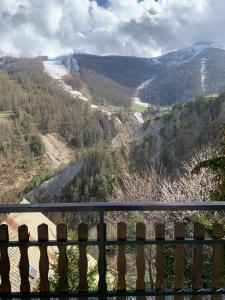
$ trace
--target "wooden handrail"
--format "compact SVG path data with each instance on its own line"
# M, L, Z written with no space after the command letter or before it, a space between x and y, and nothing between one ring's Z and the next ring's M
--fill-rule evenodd
M201 202L202 201L179 202L155 202L153 201L149 202L145 202L143 199L143 202L131 202L127 201L123 202L109 202L81 203L77 202L69 203L61 203L29 204L0 204L0 213L25 212L76 212L83 211L87 212L96 211L136 211L218 211L225 210L225 201Z

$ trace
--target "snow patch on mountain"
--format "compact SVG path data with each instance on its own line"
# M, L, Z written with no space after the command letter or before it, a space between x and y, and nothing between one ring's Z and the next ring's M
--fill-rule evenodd
M68 75L70 74L69 69L68 69L63 65L61 60L56 58L57 59L53 59L49 60L43 62L45 71L49 76L56 80L62 80L63 77Z
M149 65L155 65L163 63L169 67L178 66L183 64L189 62L198 55L208 49L211 48L225 49L223 46L214 42L206 42L202 41L204 42L198 42L194 44L194 45L190 47L184 48L180 50L169 53L159 57L151 58L149 63L151 64Z
M142 102L140 98L138 97L133 97L132 100L133 100L135 105L146 107L150 106L148 105L150 104L146 102Z
M207 58L202 58L201 64L201 68L200 72L201 74L201 89L203 94L207 92L206 81L208 72L207 71Z
M78 62L75 58L71 58L71 70L75 70L73 71L78 72L80 71L80 66L79 68Z
M67 68L62 62L62 60L66 58L64 57L60 57L62 58L51 59L43 62L45 72L52 78L57 81L60 86L74 97L79 99L80 100L90 103L90 106L93 110L97 110L101 111L106 114L107 114L109 120L111 119L112 113L103 109L96 105L92 104L90 102L88 98L84 96L80 91L75 90L69 85L64 82L64 77L70 75L71 75L71 65L67 63ZM68 60L71 61L73 60Z
M154 81L155 77L154 75L153 77L147 80L142 83L141 84L137 89L138 93L141 89L142 90L146 88Z
M149 107L149 103L145 102L142 102L140 98L139 96L138 98L138 95L140 91L145 89L145 88L149 87L150 84L155 80L155 76L153 76L153 77L145 81L138 86L136 92L137 97L133 97L134 104L140 106ZM141 120L140 118L140 114L135 114L136 118L140 121ZM142 123L141 121L140 123ZM141 115L142 117L142 114Z
M70 70L63 65L61 60L58 58L54 59L53 59L45 61L43 63L45 71L50 77L57 81L62 88L71 94L75 97L76 97L83 101L87 102L89 101L88 98L84 97L79 91L75 90L69 85L64 82L64 77L70 75Z

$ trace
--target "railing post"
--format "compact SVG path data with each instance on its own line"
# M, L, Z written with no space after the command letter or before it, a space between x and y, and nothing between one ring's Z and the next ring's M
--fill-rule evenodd
M69 288L68 279L68 263L67 250L66 245L60 245L59 243L58 247L59 251L58 262L58 276L59 274L58 283L58 288L59 292L68 292ZM66 225L61 223L57 227L57 241L60 242L58 243L67 241L67 227ZM68 297L64 297L59 299L64 300L70 299Z
M199 244L201 245L195 245L194 249L193 264L193 279L192 288L195 289L199 289L203 288L203 274L204 254L204 248L203 244ZM205 233L205 229L203 224L199 223L195 223L194 226L194 237L195 239L204 240ZM201 300L203 296L197 295L196 295L192 297L192 300Z
M101 292L105 292L107 291L106 276L106 253L105 249L106 231L106 226L104 222L104 209L103 209L101 210L100 211L100 216L98 228L98 241L100 242L99 247L99 252L98 267L99 277L98 290ZM106 299L106 297L98 297L101 299Z
M166 261L164 251L164 246L162 245L157 245L156 248L156 279L155 286L156 290L163 290L164 288L164 284L165 278L164 280L166 268ZM163 224L156 224L155 229L155 239L158 240L165 240L165 225ZM156 300L163 300L166 298L163 296L156 296Z
M143 245L138 245L137 249L136 262L137 273L136 286L136 290L140 292L145 292L146 287L145 284L145 251L144 253L145 246ZM140 241L142 241L146 239L146 227L145 223L140 222L136 224L136 238L137 242ZM139 296L135 299L140 300L144 300L147 298L144 296Z
M47 250L47 246L43 244L43 245L40 243L39 249L40 249L39 269L40 277L40 292L47 292L47 294L50 290L50 287L48 278L49 268L49 263ZM46 242L48 241L48 226L44 223L38 226L38 241L41 242ZM46 297L41 298L47 300L50 298Z
M8 247L3 247L5 248L0 248L0 274L1 278L0 291L2 292L9 293L11 292L10 273L10 263L8 251ZM6 245L9 241L9 237L8 226L9 225L3 224L1 225L0 226L0 242L6 243Z
M213 249L212 266L212 288L214 289L218 289L222 287L222 277L224 262L224 249L223 245L213 245ZM212 229L212 235L214 239L219 239L224 237L224 233L223 226L222 224L214 223ZM221 295L212 295L212 300L219 300L222 298Z
M120 291L126 291L126 245L119 245L118 247L117 266L118 275L117 286L117 290ZM117 224L117 239L122 241L126 241L127 237L127 226L125 222L121 222ZM124 296L122 297L117 297L117 300L124 300L127 298Z
M175 273L174 284L174 288L178 290L180 290L184 289L184 279L185 259L185 250L184 245L181 245L177 244L175 248L174 268ZM176 222L174 228L174 233L175 239L180 240L178 239L183 240L185 237L185 228L184 223L180 222ZM174 299L177 300L184 300L184 296L180 295L182 296L175 296Z
M20 288L20 292L30 292L29 272L29 264L28 247L27 245L23 245L24 242L29 242L29 236L28 227L25 225L21 225L18 229L18 235L20 244L19 248L20 252L20 257L19 268L21 281ZM21 298L24 299L26 298Z
M79 292L87 292L88 290L88 281L87 277L88 267L87 248L87 246L85 245L80 245L78 246L79 250L79 262L78 266L79 272L79 283L78 288ZM84 223L80 223L78 227L78 240L81 241L87 241L88 239L88 225ZM89 298L87 297L81 297L77 299L83 300L81 299L86 300Z

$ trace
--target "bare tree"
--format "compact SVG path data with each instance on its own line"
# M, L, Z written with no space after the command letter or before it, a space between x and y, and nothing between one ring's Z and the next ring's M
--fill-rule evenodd
M185 162L183 165L184 174L180 178L176 180L166 177L164 172L161 170L157 171L153 169L140 174L127 172L123 178L121 184L114 187L113 192L109 197L109 201L134 201L139 202L144 201L155 202L159 201L163 202L188 201L205 201L210 200L210 194L214 187L213 174L207 169L202 170L200 174L196 175L192 173L193 168L201 161L212 157L217 152L210 144L198 151L193 157L190 162ZM192 219L194 222L199 216L192 212L190 212L171 214L160 212L144 212L140 213L127 213L126 215L123 213L115 213L108 218L111 228L115 228L115 224L124 219L132 229L134 235L134 224L140 220L146 223L148 233L152 238L154 235L154 224L159 223L165 223L169 233L171 236L174 221ZM152 286L155 279L155 271L152 263L155 258L155 250L154 246L145 247L146 261L146 265L149 276L149 286ZM193 251L192 246L186 249L187 262L192 260ZM132 254L129 254L130 269L135 268L133 263L135 260ZM186 224L192 226L191 221Z
M210 145L208 145L196 152L196 154L192 158L190 162L183 162L184 175L177 180L164 179L161 188L161 199L163 202L180 201L209 201L210 199L211 192L215 187L215 183L213 179L213 175L210 170L204 169L198 174L193 174L192 171L195 166L200 162L211 157L216 154L216 150Z

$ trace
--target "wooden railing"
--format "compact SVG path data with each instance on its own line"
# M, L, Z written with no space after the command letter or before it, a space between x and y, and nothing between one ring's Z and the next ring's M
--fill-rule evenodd
M136 239L127 239L127 227L125 222L118 222L117 227L117 239L109 241L106 237L106 227L104 219L105 212L114 211L225 211L225 202L201 203L127 203L110 203L62 204L0 205L0 213L21 212L63 212L96 211L100 213L98 228L98 237L95 241L88 239L88 226L83 223L78 226L78 240L69 240L67 236L67 227L64 223L57 226L57 235L56 240L48 240L48 225L40 224L38 228L38 241L29 240L29 228L25 225L18 227L18 241L9 241L8 227L5 223L0 225L0 274L1 278L0 293L0 298L59 298L78 297L82 298L93 297L105 298L110 297L118 297L118 299L125 299L125 297L135 296L141 300L148 296L155 296L159 300L172 294L178 300L182 299L186 296L191 295L196 299L200 299L204 295L212 295L213 299L218 299L225 291L223 278L224 268L224 247L225 243L223 225L216 223L212 225L212 237L205 237L205 229L203 225L195 222L193 238L186 238L184 222L176 222L174 226L174 238L166 239L165 233L166 229L165 224L155 224L155 239L146 239L146 223L136 223ZM88 280L87 276L88 266L87 245L98 246L99 250L98 266L99 280L97 291L88 291ZM68 279L68 263L66 247L76 245L79 249L79 260L78 264L79 276L78 290L74 291L69 290ZM117 264L117 290L107 290L106 273L106 249L109 245L118 247ZM40 279L40 290L36 292L30 291L29 273L28 247L40 247L40 261L39 265ZM145 283L145 255L144 250L146 245L156 245L156 260L155 264L156 274L154 289L147 289ZM8 252L8 247L18 247L20 251L20 259L19 268L21 280L20 291L11 293L10 270L10 262ZM136 262L136 269L137 273L135 290L127 290L126 281L126 249L128 245L137 245ZM50 291L49 278L49 263L47 251L48 246L58 247L58 291ZM165 287L166 268L167 262L164 248L169 245L174 247L174 281L173 288L169 289ZM213 252L211 270L211 288L203 288L204 245L212 246ZM193 245L194 251L192 263L193 273L191 287L185 288L185 245Z

